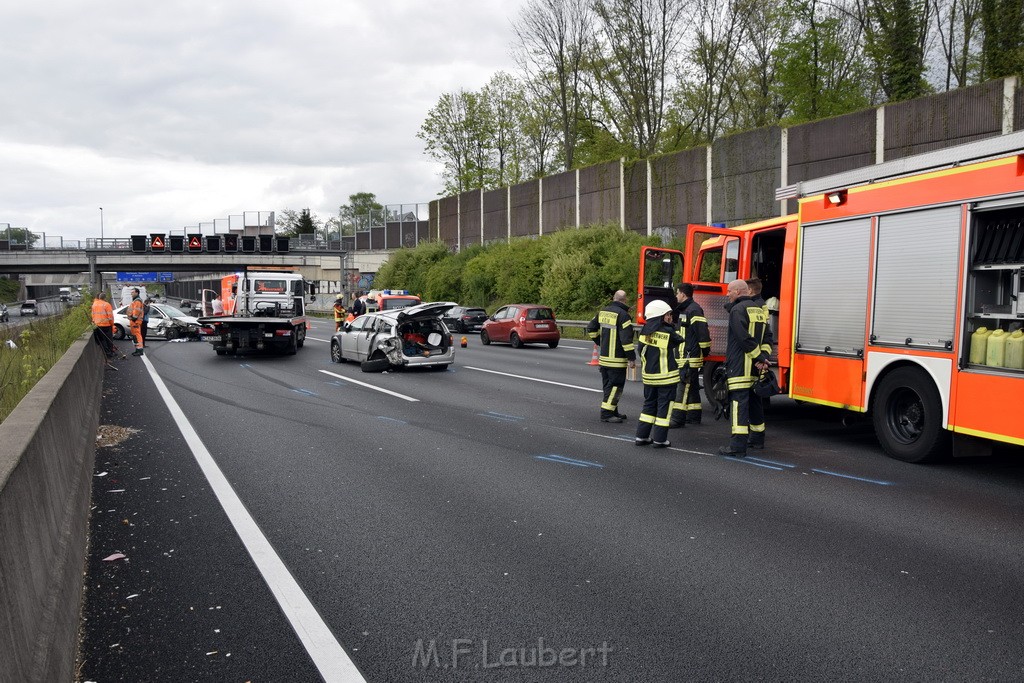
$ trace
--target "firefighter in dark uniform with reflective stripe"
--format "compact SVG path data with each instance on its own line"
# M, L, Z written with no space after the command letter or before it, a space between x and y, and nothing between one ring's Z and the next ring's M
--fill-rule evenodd
M635 442L638 446L668 447L669 409L677 390L679 379L679 349L685 342L685 338L676 331L672 321L672 307L664 301L656 300L647 305L644 312L646 321L640 335L641 349L639 355L644 386L644 404L638 423Z
M726 305L729 316L726 361L732 427L730 445L719 449L719 454L743 458L746 454L747 447L763 448L765 431L763 409L760 398L753 394L752 387L759 373L768 367L768 353L764 348L765 332L767 328L767 316L765 310L751 299L748 286L744 280L735 280L728 285L727 293L730 303Z
M700 424L702 417L702 406L699 387L699 380L705 356L710 352L711 342L706 318L702 307L693 300L693 286L688 283L680 283L676 288L677 303L676 318L685 338L680 365L680 380L677 398L670 410L670 428L679 428L688 423Z
M587 326L587 332L598 348L603 391L603 399L601 404L600 419L605 422L621 423L628 417L618 412L618 405L625 385L627 368L635 367L635 349L633 339L633 322L629 314L628 300L625 291L619 289L613 296L613 301L601 310Z
M755 304L764 310L766 324L762 346L766 354L770 357L773 351L774 338L771 330L769 309L764 299L761 294L762 290L762 282L758 277L746 280L751 298Z

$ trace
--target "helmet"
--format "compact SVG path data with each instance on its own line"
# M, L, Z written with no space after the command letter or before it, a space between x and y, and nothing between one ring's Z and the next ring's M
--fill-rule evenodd
M336 296L336 300L339 301L343 300L343 295L342 293L338 293Z
M659 318L672 311L672 307L664 301L660 300L656 300L647 304L644 311L644 315L647 320Z

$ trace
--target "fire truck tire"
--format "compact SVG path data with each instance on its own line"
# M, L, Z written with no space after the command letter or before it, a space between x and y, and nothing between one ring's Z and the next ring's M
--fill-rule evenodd
M951 437L942 427L942 405L938 391L930 377L922 370L911 367L901 367L884 376L876 392L872 412L872 421L877 438L888 455L899 460L912 463L924 463L938 461L950 453Z
M390 361L382 355L378 355L362 362L360 367L362 372L369 373L378 373L386 371L390 368Z

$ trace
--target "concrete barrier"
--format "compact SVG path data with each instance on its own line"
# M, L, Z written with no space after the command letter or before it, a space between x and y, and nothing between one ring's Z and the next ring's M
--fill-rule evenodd
M73 681L83 585L95 444L100 411L104 361L90 334L75 342L0 426L0 681Z

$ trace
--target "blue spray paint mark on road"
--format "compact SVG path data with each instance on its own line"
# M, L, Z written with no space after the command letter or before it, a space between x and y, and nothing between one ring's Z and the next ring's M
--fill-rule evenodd
M780 462L764 458L756 457L752 456L748 456L747 459L750 460L777 466L792 469L796 467L796 465L787 463Z
M758 462L745 458L738 458L727 456L726 459L732 461L760 467L773 470L774 471L784 471L784 468Z
M480 416L507 422L515 422L524 420L525 418L520 416L516 416L498 413L491 411L484 413L478 413Z
M377 419L380 420L400 424L404 425L409 423L404 421L397 419L385 416L377 416Z
M889 486L894 485L894 482L873 479L846 474L814 468L812 472L848 479L884 486Z
M293 392L309 396L318 396L317 394L307 389L300 389L296 388L292 390Z
M580 467L591 468L604 468L603 464L580 460L558 455L552 454L550 455L542 455L534 456L535 459L548 461Z

